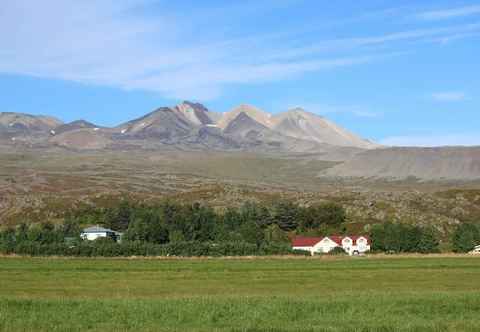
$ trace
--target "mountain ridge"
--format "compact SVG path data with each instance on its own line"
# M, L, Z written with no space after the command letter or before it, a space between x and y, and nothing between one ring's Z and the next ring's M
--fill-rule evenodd
M85 120L64 123L52 117L17 113L0 113L0 148L9 151L20 149L61 149L76 151L119 151L123 153L135 150L156 154L168 151L202 151L209 154L219 152L245 152L280 158L300 156L306 160L328 162L329 168L318 170L318 177L338 178L389 179L417 178L425 180L446 179L471 180L480 178L480 148L447 147L424 149L412 147L399 148L380 146L354 134L325 118L299 108L273 115L252 106L243 104L221 115L211 111L201 104L185 101L173 107L161 107L142 116L113 127L101 127Z
M49 117L15 113L8 113L0 118L16 130L7 130L4 124L0 132L0 136L18 142L16 134L21 133L24 142L35 143L44 143L38 135L54 136L46 141L55 145L77 149L103 149L111 147L120 148L133 145L140 148L157 149L164 147L178 147L182 149L208 149L299 152L325 152L325 146L350 147L364 149L377 147L319 116L300 109L293 110L273 115L253 106L242 104L220 115L211 111L202 104L185 101L173 107L161 107L142 116L112 127L101 127L85 120L77 120L67 124ZM100 142L95 145L95 136ZM304 124L308 120L313 124ZM201 129L206 127L211 129Z

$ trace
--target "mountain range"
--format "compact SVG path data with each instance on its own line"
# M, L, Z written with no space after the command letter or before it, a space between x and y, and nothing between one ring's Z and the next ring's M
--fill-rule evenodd
M0 113L0 133L2 138L16 143L41 144L49 144L77 150L110 148L119 149L135 146L145 148L177 147L181 149L196 149L293 152L322 152L337 147L346 147L364 149L375 149L378 145L359 137L336 125L324 118L299 108L275 115L270 114L248 105L241 105L228 112L221 114L210 111L201 104L186 101L174 107L162 107L146 115L111 128L101 127L84 120L79 120L65 124L55 118L16 113Z
M409 147L401 148L385 147L358 136L322 117L299 108L276 114L270 114L250 105L241 105L225 113L212 112L201 104L186 101L174 107L162 107L141 117L113 127L101 127L85 120L81 120L65 123L52 117L17 113L0 113L0 146L7 146L11 148L65 149L71 151L128 151L132 149L157 152L173 150L177 151L242 152L279 155L307 155L313 160L321 160L333 162L332 167L318 171L318 177L390 178L399 179L411 177L422 179L452 179L467 180L480 178L480 148L436 148L426 149Z

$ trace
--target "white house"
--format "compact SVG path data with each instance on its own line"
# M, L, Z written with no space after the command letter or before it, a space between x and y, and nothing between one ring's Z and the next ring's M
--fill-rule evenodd
M366 236L336 236L314 237L295 237L292 242L292 249L309 251L313 255L316 253L327 253L337 247L341 247L344 251L350 255L357 255L362 254L370 250L370 239Z
M122 233L117 232L110 229L104 228L97 225L98 226L94 226L90 227L84 229L80 235L80 237L84 240L95 240L99 238L104 238L109 237L113 239L115 241L119 241L121 237Z
M470 254L480 254L480 245L477 246L476 245L472 251L470 251Z

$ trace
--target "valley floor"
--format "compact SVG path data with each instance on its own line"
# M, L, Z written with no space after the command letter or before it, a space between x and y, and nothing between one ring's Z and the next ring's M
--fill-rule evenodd
M480 257L444 256L417 257L375 257L320 259L305 258L285 259L124 259L0 258L0 331L85 331L359 331L480 331Z

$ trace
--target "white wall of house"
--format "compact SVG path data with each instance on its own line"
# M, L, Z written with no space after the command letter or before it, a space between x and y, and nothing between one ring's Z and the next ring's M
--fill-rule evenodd
M370 250L370 246L367 239L363 237L358 237L354 244L353 238L346 237L342 239L342 243L341 247L344 249L347 254L351 255L358 254L362 254ZM329 238L325 237L319 242L313 246L291 247L295 250L302 250L311 252L312 255L316 253L327 253L337 247L340 247L336 242Z
M309 246L296 246L298 247L293 246L292 249L295 250L301 250L308 251L312 252L313 251L313 247Z
M367 239L363 237L359 237L355 242L355 244L354 245L352 240L348 238L343 239L342 242L342 246L346 252L350 255L356 254L360 254L365 253L365 252L370 250L370 246ZM346 241L346 240L350 240L351 241Z
M85 240L90 240L92 241L97 239L98 238L107 237L107 232L90 233L90 232L88 233L81 233L81 238Z
M476 254L480 254L480 244L479 246L475 246L474 249L469 253Z
M313 247L314 252L319 253L327 253L334 249L334 248L338 246L338 244L329 238L327 237L326 237L319 242Z

